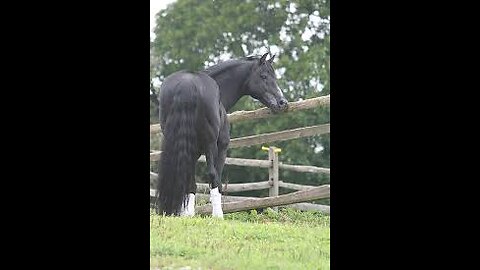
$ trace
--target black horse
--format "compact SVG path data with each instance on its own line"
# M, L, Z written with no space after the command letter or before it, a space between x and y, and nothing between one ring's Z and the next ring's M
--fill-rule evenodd
M266 61L267 53L260 57L249 57L238 60L229 60L210 67L201 72L194 72L180 71L172 74L165 79L161 86L159 98L160 110L160 123L164 135L160 163L159 179L157 188L156 201L157 212L168 214L194 216L194 209L196 186L194 177L196 163L201 154L205 154L211 187L210 196L213 208L212 215L218 217L223 217L221 206L221 178L230 139L229 128L227 113L242 96L249 95L256 99L276 113L287 109L288 103L277 84L274 70L272 64L275 55Z

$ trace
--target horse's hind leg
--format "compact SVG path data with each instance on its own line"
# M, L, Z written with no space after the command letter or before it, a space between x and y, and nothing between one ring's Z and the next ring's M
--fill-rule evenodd
M227 149L228 143L226 144L218 144L218 154L216 160L215 159L216 175L219 183L216 187L211 189L210 194L210 200L212 204L212 216L215 217L223 218L223 212L221 202L221 196L222 189L221 178L224 165L227 153Z
M180 215L183 216L194 216L195 214L195 198L196 190L197 188L194 174L193 174L191 179L190 179L187 193L188 197L185 205L182 205L182 207ZM197 155L195 162L197 161L200 155Z
M221 183L215 164L218 159L218 151L217 142L215 141L208 144L206 151L206 157L208 173L211 183L212 187L210 191L210 200L212 204L212 216L214 217L223 218L223 212L221 206L221 193L220 195L221 187Z
M195 201L196 185L195 181L194 176L191 177L194 179L191 179L189 184L186 201L182 206L180 214L180 216L188 216L190 217L195 215Z
M186 216L190 217L195 215L195 193L188 193L188 197L186 202L182 207L180 214L180 216Z
M217 160L216 159L215 165L220 183L221 183L223 170L227 154L228 147L230 140L230 129L229 124L226 118L226 114L225 112L224 122L220 130L219 136L217 144L218 149L218 153ZM222 192L222 187L220 184L220 192Z

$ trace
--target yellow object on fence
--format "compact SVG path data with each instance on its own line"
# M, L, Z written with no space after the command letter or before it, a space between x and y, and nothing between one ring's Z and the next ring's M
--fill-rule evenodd
M273 147L271 147L275 150L273 151L277 153L281 152L281 148ZM261 149L265 151L269 151L269 147L264 146L263 145Z

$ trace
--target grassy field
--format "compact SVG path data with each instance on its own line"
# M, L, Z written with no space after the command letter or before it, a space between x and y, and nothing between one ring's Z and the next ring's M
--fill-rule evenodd
M312 212L301 212L281 207L278 213L268 209L261 214L257 214L255 210L248 212L226 214L224 221L208 217L181 218L177 217L163 217L152 214L150 226L150 264L152 269L318 269L330 269L330 220L328 216Z

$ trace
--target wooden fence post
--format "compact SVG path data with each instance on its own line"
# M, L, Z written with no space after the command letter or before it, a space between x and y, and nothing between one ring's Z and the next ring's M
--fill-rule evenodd
M268 150L269 157L268 158L270 163L269 170L269 182L270 186L269 191L269 197L274 197L279 195L279 169L278 154L281 150L282 149L278 148L270 146L269 148L263 147L262 146L262 150ZM278 207L276 207L272 208L276 211L278 210Z

